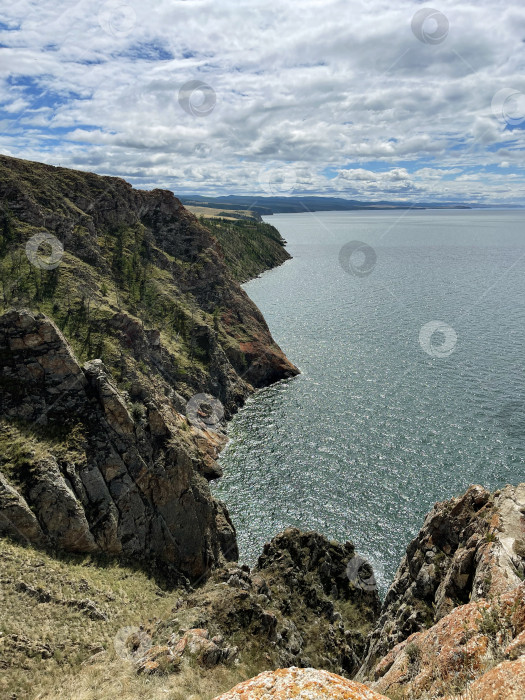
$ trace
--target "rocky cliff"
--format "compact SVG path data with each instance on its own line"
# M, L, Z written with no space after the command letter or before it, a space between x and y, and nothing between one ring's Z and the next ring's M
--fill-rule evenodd
M116 377L124 377L132 395L139 397L147 389L182 394L186 400L197 391L208 391L220 400L229 416L253 389L297 372L272 339L261 313L231 276L218 240L166 190L138 191L119 178L104 177L0 156L0 195L2 223L0 245L3 307L28 307L46 312L59 326L82 360L100 356Z
M60 331L48 318L25 311L11 311L0 318L0 413L3 418L3 453L0 459L0 532L36 544L74 552L97 552L166 563L193 579L200 576L223 555L231 560L236 558L235 532L222 505L211 498L206 479L208 467L184 426L185 418L155 403L152 396L139 420L134 419L101 360L93 360L80 366Z
M471 700L519 700L524 697L525 683L525 483L515 487L511 486L492 494L480 486L473 486L461 497L437 504L429 514L419 534L410 544L387 594L376 627L369 636L366 657L357 677L372 683L374 688L393 697L434 698L467 698Z
M136 192L125 181L0 157L0 264L2 276L0 327L0 535L1 582L6 619L0 632L0 695L33 699L36 685L46 682L39 699L60 698L67 669L69 698L128 698L151 691L145 700L170 693L174 700L225 698L335 697L400 700L523 700L525 677L525 484L492 493L475 485L462 496L435 505L406 552L382 606L367 569L365 587L356 572L362 563L351 543L337 544L317 534L288 529L266 545L254 569L238 565L235 531L225 507L211 496L208 481L221 475L215 458L224 442L224 422L255 388L298 373L272 339L263 318L232 277L243 280L243 266L235 252L243 237L240 233L225 255L218 240L181 206L171 192ZM151 580L135 564L160 575Z
M223 561L199 587L160 590L153 582L124 567L99 567L78 554L62 562L31 548L0 541L3 599L7 617L0 639L5 674L0 675L0 691L6 695L26 683L15 672L39 681L41 700L55 700L64 679L53 677L54 659L65 653L67 660L59 674L74 673L68 680L69 698L133 698L147 687L151 700L166 693L175 700L250 697L282 698L293 697L341 697L425 700L522 700L525 683L525 586L523 573L525 549L525 484L491 494L480 487L472 487L464 496L436 505L409 548L380 614L377 593L350 574L359 560L351 543L340 545L316 534L289 529L266 545L254 569ZM417 581L430 578L425 599ZM34 698L31 682L18 698ZM429 610L425 616L416 615L426 599Z
M152 646L144 656L138 655L134 661L141 672L157 673L172 657L183 657L192 638L196 636L208 641L201 642L197 657L201 664L210 667L222 662L248 663L249 659L257 659L258 665L275 668L292 665L322 667L339 674L353 675L357 670L365 648L366 637L377 617L380 604L377 590L362 590L346 572L356 554L350 541L344 545L333 542L314 532L303 532L291 527L268 543L253 570L246 566L230 564L216 570L206 584L195 591L180 596L170 618L148 628L149 639Z
M235 532L224 506L212 498L207 481L221 475L215 460L224 439L224 422L254 389L298 372L274 342L260 313L231 276L217 239L186 210L170 191L138 192L122 180L0 157L0 259L4 313L0 318L0 531L35 544L70 551L110 554L167 566L171 572L195 580L206 575L223 559L236 559Z

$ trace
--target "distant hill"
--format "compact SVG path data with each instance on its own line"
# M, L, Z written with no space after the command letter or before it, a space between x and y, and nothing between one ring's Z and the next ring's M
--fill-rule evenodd
M198 195L180 197L181 202L185 205L227 210L248 210L260 216L282 213L300 213L310 211L337 211L371 209L424 209L428 208L441 209L469 209L479 205L471 205L452 203L402 203L387 201L366 201L352 200L336 197L308 196L291 197L279 196L247 196L229 195L221 197L211 197Z

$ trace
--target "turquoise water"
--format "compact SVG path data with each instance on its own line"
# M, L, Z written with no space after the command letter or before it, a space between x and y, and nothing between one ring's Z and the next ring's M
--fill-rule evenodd
M227 503L237 529L242 561L254 564L264 542L289 525L316 530L341 541L350 539L374 567L382 593L388 586L410 539L416 534L432 504L463 492L473 482L492 488L525 480L525 383L524 376L525 316L525 213L520 211L427 211L401 212L339 212L278 215L267 219L280 230L294 259L245 285L246 291L262 311L277 342L303 374L265 389L251 398L229 426L230 442L220 457L225 476L213 486L216 495ZM370 245L345 257L351 240Z

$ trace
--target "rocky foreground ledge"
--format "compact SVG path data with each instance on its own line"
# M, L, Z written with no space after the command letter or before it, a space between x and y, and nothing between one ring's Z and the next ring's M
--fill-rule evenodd
M351 543L337 544L316 533L288 529L266 544L255 568L224 561L196 587L162 591L117 567L108 571L76 564L60 565L67 582L57 574L55 561L29 549L6 546L2 564L10 574L3 578L4 599L10 614L1 645L9 664L24 668L40 653L32 672L40 672L70 636L68 615L82 616L88 644L82 651L83 664L71 684L70 700L85 697L86 687L97 700L115 696L107 688L108 670L138 696L142 687L156 688L156 697L171 696L177 700L301 698L307 700L328 697L362 700L523 700L525 685L525 484L491 493L476 485L462 496L436 505L408 549L382 607L367 570L364 579L354 573L360 560ZM33 638L13 621L24 617L28 602L35 615L40 608L62 633L62 642ZM130 591L150 591L147 605L141 601L131 620L127 608L134 598L120 596L121 580L129 581ZM48 700L60 696L52 693L42 697Z
M419 534L411 543L388 592L374 628L366 641L362 664L357 674L347 674L360 682L351 682L337 675L308 668L290 668L265 672L219 696L216 700L241 700L299 698L344 698L358 700L400 699L423 700L524 700L525 689L525 484L507 487L493 494L479 486L473 486L461 497L437 504L427 517Z
M253 657L260 664L274 668L285 666L318 666L339 674L351 676L356 673L365 650L366 638L379 614L380 600L376 590L362 590L353 576L348 577L349 563L359 560L350 541L343 545L328 540L320 534L289 528L266 544L257 564L252 570L246 565L229 564L216 570L205 585L193 591L180 593L171 618L143 628L149 643L135 654L134 663L138 673L157 674L167 668L180 667L184 660L192 658L203 667L212 668L220 665L242 664Z
M219 696L214 700L260 700L264 698L271 698L275 700L288 700L292 698L299 698L317 700L389 700L384 696L379 694L362 685L325 671L308 668L302 669L292 667L288 669L281 669L271 672L265 672L253 679L243 682L230 691Z

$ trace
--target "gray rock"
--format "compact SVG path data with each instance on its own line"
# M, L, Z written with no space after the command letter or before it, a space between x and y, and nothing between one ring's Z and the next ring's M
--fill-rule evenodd
M135 423L123 398L100 359L80 367L67 343L55 324L44 316L24 311L12 311L0 317L0 414L41 426L40 430L63 431L70 425L82 433L82 446L63 460L54 455L49 444L45 443L48 454L35 460L31 468L18 475L19 487L0 474L0 532L40 545L48 543L67 551L99 552L160 562L193 580L206 577L217 562L237 557L236 535L225 506L212 498L207 481L201 474L202 453L181 436L176 423L159 395L151 404L151 432Z
M428 515L419 534L410 544L385 598L377 625L368 638L366 656L357 678L364 681L369 678L377 661L383 657L397 644L405 640L413 633L430 627L458 606L485 595L489 592L483 581L488 582L493 594L503 593L520 580L512 571L512 563L499 553L504 550L505 532L520 532L520 505L525 506L525 487L510 487L496 498L480 486L472 486L462 497L436 504ZM490 522L500 522L501 535L491 532ZM493 545L489 533L497 540Z
M6 534L19 541L35 544L39 546L46 544L47 540L37 519L25 500L17 490L8 483L6 478L0 472L0 534Z

